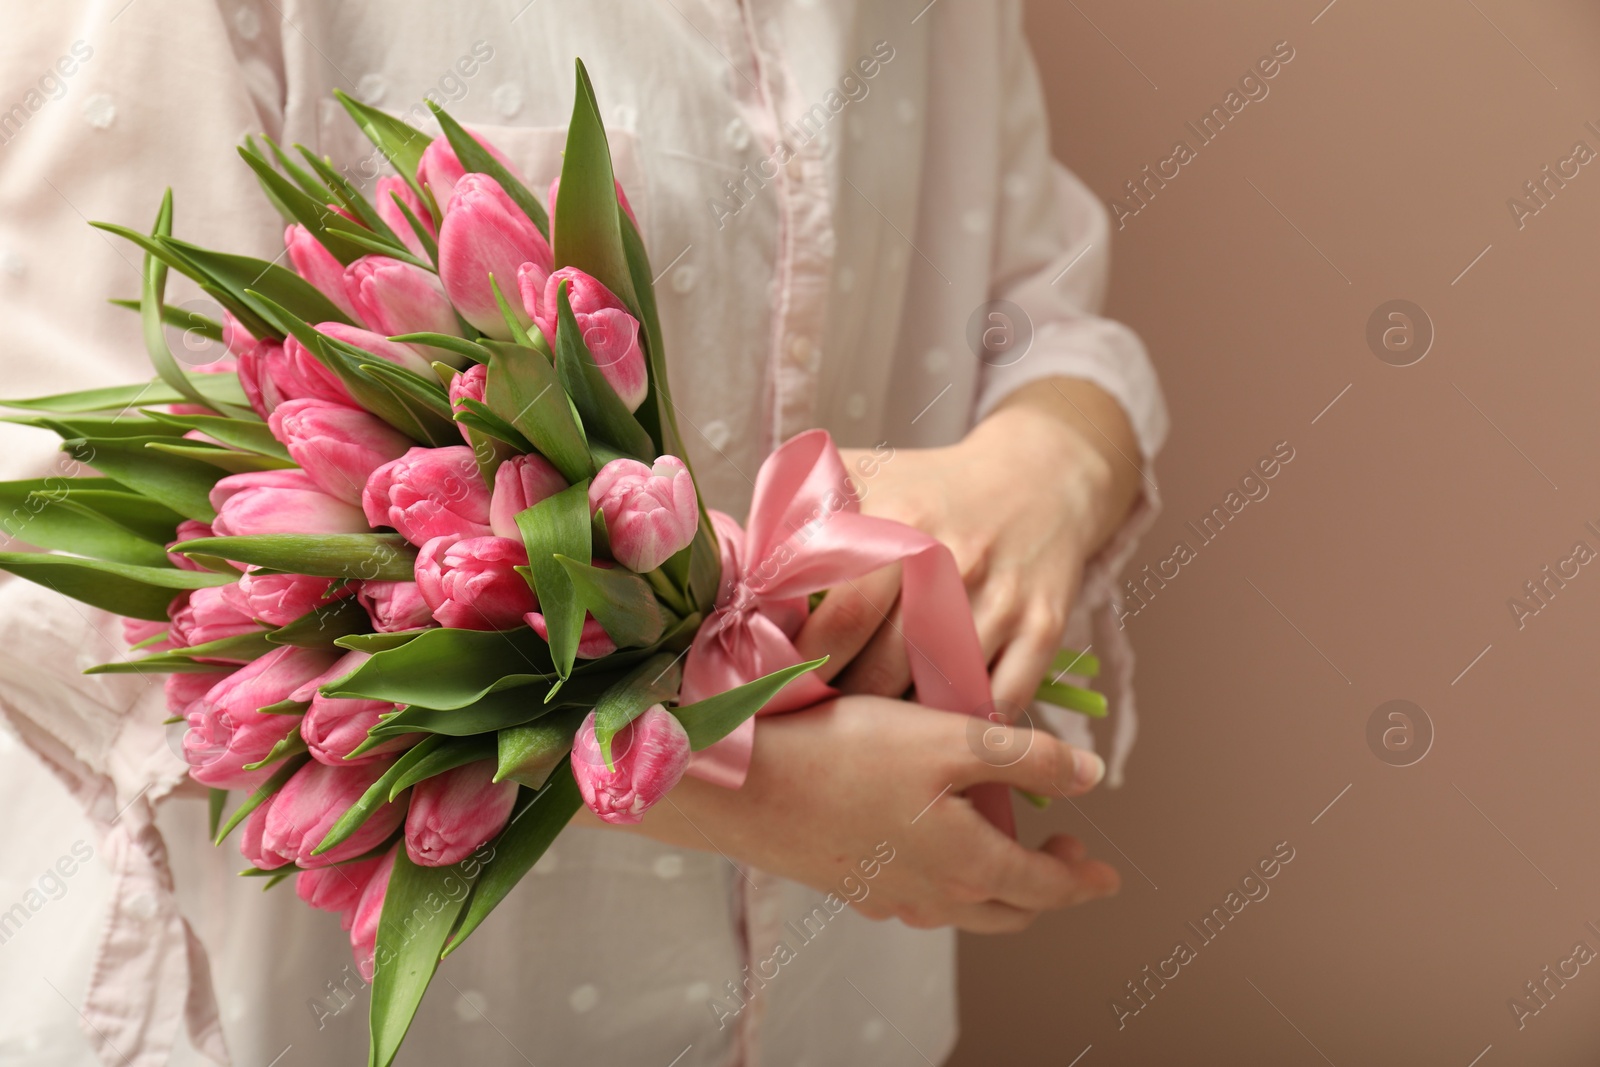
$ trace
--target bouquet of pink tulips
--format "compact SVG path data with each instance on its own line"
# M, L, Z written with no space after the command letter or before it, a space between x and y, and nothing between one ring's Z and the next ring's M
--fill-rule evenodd
M819 430L792 439L761 468L748 528L702 506L677 433L646 250L613 171L592 88L581 65L561 176L542 204L508 160L437 108L439 139L341 95L345 108L395 168L369 200L326 161L301 147L298 161L266 138L239 150L286 221L289 268L175 238L170 192L150 233L98 223L144 250L143 329L156 380L9 403L97 475L0 484L34 552L0 553L0 568L121 616L135 656L94 671L160 673L193 780L211 789L212 834L218 843L240 826L240 850L269 885L292 875L305 902L340 914L362 973L372 982L371 1063L391 1063L441 957L460 946L535 863L583 803L609 823L635 823L676 785L697 753L695 774L737 788L748 764L754 713L801 709L830 694L791 645L817 592L894 561L904 561L905 624L919 700L934 707L995 717L964 591L947 549L923 533L860 514L837 451ZM200 369L180 367L165 339L168 324L224 342L230 358ZM164 304L170 270L187 275L226 310L218 323ZM1056 680L1040 697L1102 715L1103 699ZM1005 790L983 786L967 794L998 826L1011 827ZM1094 657L1069 652L1071 673L1093 675Z
M381 179L371 202L320 157L251 141L239 151L287 222L288 268L177 239L169 193L149 234L101 223L145 251L144 288L137 305L157 377L152 383L11 402L98 475L5 484L0 495L26 510L20 538L47 552L0 554L0 567L123 617L137 657L94 670L166 673L169 710L187 724L182 746L193 779L210 788L216 841L242 825L240 851L272 883L294 874L303 900L341 915L360 967L372 983L372 1062L390 1063L441 956L460 945L527 872L583 802L611 823L635 822L681 779L693 751L720 740L814 663L798 664L693 702L680 702L682 662L717 594L721 568L715 534L681 453L644 246L620 189L582 65L561 178L543 205L504 157L434 108L445 135L436 139L344 96L341 101L399 174ZM197 372L180 367L166 343L167 322L224 341L231 358ZM226 310L221 323L165 306L168 270L187 275Z

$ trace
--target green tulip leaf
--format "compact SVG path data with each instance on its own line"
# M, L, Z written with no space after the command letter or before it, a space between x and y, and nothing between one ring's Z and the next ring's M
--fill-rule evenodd
M249 536L199 538L173 546L173 551L189 556L200 555L219 557L283 572L358 580L410 581L414 579L414 566L417 550L397 534L367 533L342 533L338 534L269 534Z
M181 591L227 584L232 580L215 574L182 570L168 566L155 567L60 555L22 552L0 552L0 569L87 604L127 617L155 621L166 621L168 604Z
M547 628L550 650L557 674L564 680L572 673L584 619L584 606L560 556L587 565L591 558L590 517L588 498L588 482L586 478L518 513L515 518L529 556L528 570Z
M583 802L568 763L563 761L550 776L548 783L536 793L522 793L508 825L490 844L493 858L485 864L472 893L464 916L444 952L446 956L458 949L535 864L565 827Z
M692 749L699 752L725 737L762 708L786 685L795 678L826 663L828 656L780 670L701 701L672 709L688 733Z

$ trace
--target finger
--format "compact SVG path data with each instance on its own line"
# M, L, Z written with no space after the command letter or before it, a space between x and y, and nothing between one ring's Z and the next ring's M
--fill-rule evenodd
M1104 777L1105 765L1098 755L1066 744L1046 732L1026 726L1011 726L991 721L975 727L974 723L952 724L963 730L962 751L948 771L958 791L982 782L999 782L1046 796L1059 794L1068 797L1080 795L1092 789Z
M1018 908L1002 902L986 902L977 904L959 906L953 913L949 924L969 933L988 934L1018 933L1026 929L1039 916L1037 911Z
M1056 611L1046 604L1036 602L995 663L991 677L991 686L994 700L1003 706L1014 705L1025 708L1033 703L1036 690L1050 667L1065 630L1065 613Z
M831 658L817 673L825 681L832 679L857 657L880 628L898 598L900 582L900 567L895 564L831 589L801 628L794 644L804 661L827 655Z
M946 904L907 902L896 905L879 905L872 909L862 904L855 905L856 909L873 920L891 917L914 929L931 929L952 926L969 932L991 934L1021 932L1038 916L1036 911L1018 908L996 901L981 901L972 903Z
M884 625L872 636L867 645L839 678L837 683L842 692L858 695L876 695L897 698L905 694L912 684L909 655L903 631L901 608L897 605L892 611Z
M975 591L973 599L973 618L986 664L992 663L997 653L1007 645L1016 631L1022 616L1022 601L1019 589L1007 580L996 579L985 583Z

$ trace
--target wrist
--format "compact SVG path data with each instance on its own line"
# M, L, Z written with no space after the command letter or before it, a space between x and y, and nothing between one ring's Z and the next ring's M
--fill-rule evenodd
M1141 471L1130 457L1139 455L1137 441L1119 404L1096 386L1083 380L1059 378L1031 382L1010 395L968 434L961 446L1003 455L1009 463L1024 463L1039 490L1064 501L1078 519L1073 525L1084 559L1099 549L1116 531L1138 494Z

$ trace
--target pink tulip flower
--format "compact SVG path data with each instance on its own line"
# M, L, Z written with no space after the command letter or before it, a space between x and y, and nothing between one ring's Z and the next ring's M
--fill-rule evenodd
M441 136L435 139L424 151L419 161L415 177L418 184L428 188L441 211L445 211L453 196L456 185L467 172L446 137ZM527 184L508 158L496 148L481 137L469 131L470 135L481 145L521 183Z
M185 602L173 612L169 632L173 645L186 648L259 631L262 627L246 608L240 606L234 585L193 590Z
M168 714L176 716L187 716L189 709L223 680L234 672L231 668L202 672L178 672L167 675L164 685L164 692Z
M283 344L257 343L245 349L238 362L238 372L242 388L252 408L264 419L283 401L299 398L315 398L356 406L340 379L294 337L288 337ZM341 329L355 329L338 324Z
M183 542L216 536L210 524L196 520L184 519L177 525L173 541L167 543L168 557L172 564L180 569L199 572L206 569L186 556L170 551L172 546Z
M356 322L361 321L345 290L344 281L344 267L336 257L324 247L304 225L295 222L286 228L284 242L294 270L344 313Z
M334 589L336 578L280 573L262 573L253 569L232 585L221 587L223 599L240 614L270 626L286 625L327 604L348 595L350 591L340 582L339 589Z
M370 982L374 978L378 930L387 888L399 849L398 845L386 852L364 889L352 915L349 927L352 950L357 967L364 980Z
M389 257L371 254L356 260L345 269L345 285L349 298L368 327L386 336L425 332L460 335L460 327L438 278L427 270Z
M648 378L644 352L639 340L640 324L613 293L597 279L574 267L564 267L543 278L538 270L525 269L519 275L519 289L526 311L537 322L547 341L554 347L557 333L559 287L567 282L569 302L584 342L604 377L630 411L636 411L648 393Z
M331 766L353 766L371 762L407 749L421 738L416 735L408 735L384 741L351 760L350 754L367 740L370 729L379 724L382 716L397 710L397 705L386 701L324 696L320 690L349 677L370 658L369 652L351 651L344 654L322 674L306 682L289 697L294 700L308 701L310 706L300 720L300 732L313 759Z
M490 536L460 538L444 536L425 542L416 560L416 582L435 619L447 627L477 630L504 630L516 627L526 613L538 606L532 588L514 568L529 562L522 540Z
M382 334L336 322L325 322L317 325L317 330L327 336L346 343L427 378L430 382L435 380L432 366L419 347L390 341ZM360 406L348 401L349 406Z
M498 306L489 280L491 275L524 328L532 322L516 298L518 270L525 263L541 264L547 274L552 267L552 250L547 240L490 175L472 172L463 176L456 184L439 235L439 273L446 293L461 316L485 335L504 342L512 339L512 332Z
M368 580L360 583L356 594L359 601L367 611L375 630L382 633L398 632L432 626L435 622L416 582Z
M615 643L591 613L586 613L582 626L578 645L576 651L576 658L584 660L599 659L616 651L617 647ZM547 643L549 638L547 621L542 613L535 611L526 614L523 620Z
M436 230L432 216L408 183L393 174L378 178L376 187L375 206L380 219L393 230L410 252L418 258L426 259L426 251L404 214L396 204L395 197L403 201L430 235L436 236Z
M291 456L322 491L347 503L359 506L368 478L376 468L405 454L413 445L411 439L377 417L359 409L315 399L295 399L279 405L268 418L272 434L286 446Z
M296 877L296 892L300 899L316 909L341 913L342 929L349 930L352 926L356 907L364 890L383 863L384 857L375 857L367 860L302 871Z
M170 622L166 621L123 618L121 622L124 641L131 647L140 645L144 642L169 631ZM150 645L146 645L140 650L147 654L169 650L177 646L168 638Z
M410 807L406 818L405 843L408 856L418 866L437 867L458 863L500 832L510 817L518 789L513 781L493 782L496 766L494 761L486 760L465 765L424 780L413 787Z
M390 702L350 698L329 698L318 693L312 696L310 707L301 718L300 731L313 759L331 766L356 766L380 760L411 748L422 735L404 735L386 740L352 759L350 754L368 739L368 732L380 723L382 716L394 712L398 706Z
M453 412L464 410L458 403L463 399L470 399L480 403L485 403L488 367L483 364L474 364L453 376L448 387L449 402ZM458 428L470 447L472 440L469 429L465 424L458 423Z
M634 459L620 458L607 463L595 477L589 489L590 513L603 512L614 559L640 574L654 570L693 541L698 528L699 514L695 484L684 463L675 456L660 456L651 468Z
M490 509L490 525L496 536L521 540L522 535L514 519L518 513L568 487L566 481L550 462L537 454L525 454L512 457L501 464L496 471Z
M262 822L257 855L246 854L246 859L266 870L289 862L305 868L320 868L359 856L375 848L401 824L405 813L405 802L384 802L354 834L338 846L320 855L311 854L334 824L388 768L391 759L354 766L335 767L313 760L296 771L273 797ZM254 820L263 810L258 809L250 818Z
M614 771L608 769L595 736L593 711L588 715L575 738L570 767L586 805L603 821L616 825L639 824L644 814L678 783L688 766L691 753L688 735L679 720L661 705L653 705L614 736L610 747Z
M328 669L335 657L323 650L285 646L257 659L224 678L187 707L188 729L182 742L191 777L202 784L225 789L253 789L274 772L271 766L247 772L243 767L263 759L297 725L291 717L261 713L259 709L285 700L303 683Z
M362 510L322 491L305 471L298 470L272 470L231 475L220 479L210 493L210 501L218 515L211 525L218 536L245 536L281 533L309 534L366 532L370 529Z
M490 493L480 474L471 449L465 445L436 448L416 447L372 472L364 489L363 509L372 527L390 526L418 547L439 536L478 537L490 534Z

